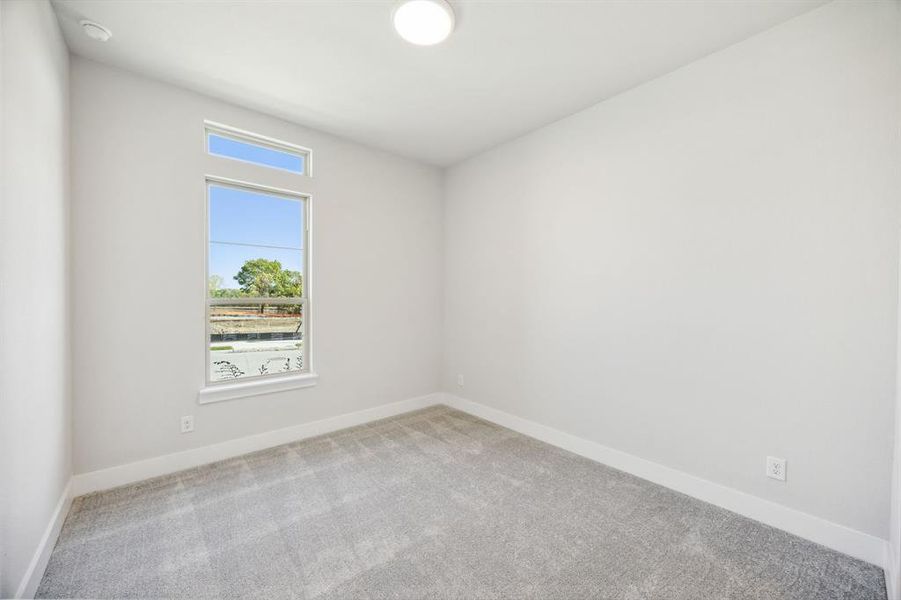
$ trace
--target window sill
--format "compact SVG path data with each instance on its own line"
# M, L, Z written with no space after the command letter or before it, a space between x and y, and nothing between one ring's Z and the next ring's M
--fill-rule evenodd
M314 386L318 383L318 376L315 372L296 375L287 376L264 380L216 385L212 385L202 388L198 393L198 404L204 404L278 392Z

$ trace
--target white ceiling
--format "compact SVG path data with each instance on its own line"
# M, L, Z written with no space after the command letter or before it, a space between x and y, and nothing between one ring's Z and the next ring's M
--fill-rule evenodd
M823 4L823 0L747 0L451 1L457 16L457 29L446 43L432 47L415 47L399 39L390 22L394 1L266 1L54 0L67 41L73 53L181 85L363 143L437 165L448 165L591 105ZM87 38L76 24L79 17L95 20L113 30L113 39L105 45Z

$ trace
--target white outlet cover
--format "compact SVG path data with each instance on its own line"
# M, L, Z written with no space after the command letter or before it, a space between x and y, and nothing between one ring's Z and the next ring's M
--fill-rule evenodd
M181 417L181 432L183 433L194 432L194 417L191 415Z
M786 460L781 458L768 456L766 462L766 476L781 481L786 481Z

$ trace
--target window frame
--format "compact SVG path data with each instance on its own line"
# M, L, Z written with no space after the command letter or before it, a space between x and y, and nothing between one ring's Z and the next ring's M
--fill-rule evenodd
M312 177L312 150L302 146L227 125L209 120L204 120L204 147L207 155L223 159L236 161L303 177ZM280 167L214 153L210 151L209 138L210 134L258 146L272 150L303 156L303 171L299 172Z
M315 385L318 379L312 363L312 329L310 316L312 312L312 194L214 175L204 175L204 182L204 275L203 279L204 287L203 299L204 305L204 387L199 391L198 400L201 404ZM214 304L209 293L210 215L210 190L215 186L236 188L252 192L283 197L300 201L303 207L302 255L303 265L303 278L302 295L298 298L265 298L265 304L288 304L301 306L303 325L302 349L303 369L299 371L250 376L227 380L213 381L210 376L210 309ZM217 299L216 305L264 303L262 298ZM238 160L216 155L209 155L228 160ZM302 174L291 172L298 177Z

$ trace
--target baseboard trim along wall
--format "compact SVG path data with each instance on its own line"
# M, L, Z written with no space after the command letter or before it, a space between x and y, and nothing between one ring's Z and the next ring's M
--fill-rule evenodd
M883 567L885 574L887 596L888 600L901 600L901 573L897 569L898 562L892 547L891 543L886 543L885 548L885 554Z
M29 565L21 581L16 593L16 598L34 598L67 515L68 515L72 500L72 483L71 478L65 488Z
M826 520L689 474L564 432L451 394L444 394L444 404L601 463L731 511L881 567L888 573L886 540Z
M74 476L70 485L72 497L120 486L347 428L438 404L444 404L472 415L723 508L884 568L889 599L894 599L900 591L895 584L891 548L886 540L689 474L448 393L434 393L428 395L237 439ZM22 590L33 584L33 595L42 574L51 550L55 541L71 501L67 490L29 572Z
M444 398L442 394L435 393L379 406L372 408L214 444L95 471L74 475L73 480L73 493L75 497L89 493L129 484L280 445L324 434L437 404Z

